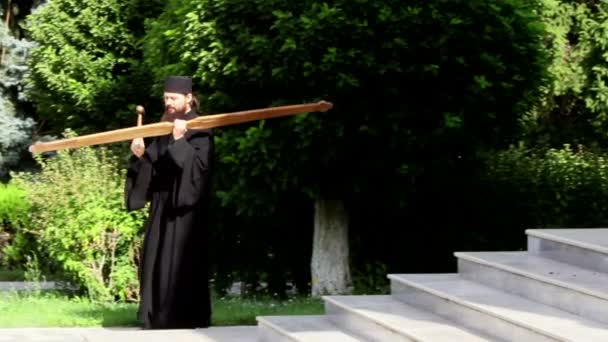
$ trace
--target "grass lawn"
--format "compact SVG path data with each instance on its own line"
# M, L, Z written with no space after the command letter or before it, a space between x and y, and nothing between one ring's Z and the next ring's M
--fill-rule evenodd
M72 298L56 293L41 294L37 295L0 292L0 328L17 327L84 327L137 326L136 314L137 304L97 304L84 299ZM269 298L257 299L225 298L217 298L213 300L213 311L212 320L214 326L241 325L256 325L255 317L262 315L289 315L324 314L322 301L317 299L297 297L283 301L274 300Z

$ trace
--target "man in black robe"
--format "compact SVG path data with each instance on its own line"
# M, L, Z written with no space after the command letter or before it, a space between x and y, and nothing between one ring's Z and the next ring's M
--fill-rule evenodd
M149 215L145 225L145 233L139 267L140 297L138 317L143 323L143 329L177 329L206 327L210 326L211 308L208 281L207 250L207 212L210 196L209 185L214 146L211 130L186 130L186 121L196 117L197 103L192 94L192 82L189 77L173 76L165 79L164 100L166 109L162 120L175 123L172 134L158 137L145 147L143 139L134 139L131 146L132 153L125 186L127 210L141 209L150 201Z

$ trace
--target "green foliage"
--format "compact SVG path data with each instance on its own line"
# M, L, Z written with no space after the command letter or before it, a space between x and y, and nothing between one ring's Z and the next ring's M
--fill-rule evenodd
M82 1L56 0L43 5L29 16L27 28L32 40L38 45L31 51L28 95L34 98L41 121L46 121L46 128L59 133L65 126L81 131L93 131L134 125L133 113L135 104L148 104L148 75L138 66L141 54L137 35L143 25L142 14L151 14L152 5L142 6L140 1L105 0L101 1L89 0ZM138 10L147 11L141 14Z
M608 155L604 152L592 152L579 147L575 148L566 144L563 148L546 150L531 148L521 145L489 157L485 176L482 180L487 192L480 202L488 206L484 214L493 219L496 225L507 227L582 227L601 226L608 223Z
M11 231L17 227L23 227L27 225L29 213L29 205L25 197L24 191L12 184L0 184L0 231Z
M14 183L25 190L31 209L31 223L26 232L35 236L39 252L50 257L53 263L69 276L74 283L84 289L93 300L137 300L138 286L136 271L136 262L141 241L140 233L145 213L141 211L130 213L124 209L123 200L125 170L118 168L118 160L104 149L81 148L73 151L60 151L55 157L47 159L37 155L42 170L39 174L21 173L14 175Z
M37 256L34 253L33 256L27 256L27 262L25 265L25 270L24 275L25 281L34 283L34 285L31 290L31 294L35 296L40 296L42 293L41 281L42 282L46 281L46 277L43 273L41 268L41 264Z
M0 131L4 132L0 138L0 176L3 180L8 174L10 169L17 167L24 153L27 153L26 147L31 141L30 134L34 125L34 121L30 118L25 118L15 113L13 103L7 98L3 96L4 92L0 88Z
M21 252L27 248L27 244L23 237L19 232L29 225L29 204L26 199L24 191L13 185L0 184L0 265L11 266L23 265L25 261Z
M543 102L535 111L536 122L531 122L529 138L535 142L558 148L565 142L576 144L593 145L599 144L603 146L608 142L605 132L608 127L608 88L605 84L608 73L608 62L606 42L606 34L608 26L608 5L603 1L567 0L542 0L539 12L547 28L546 42L552 62L549 68L552 82L544 88Z
M310 1L289 2L272 0L241 1L205 0L169 1L163 15L150 23L145 48L146 64L158 79L170 73L193 74L203 95L205 108L210 112L246 109L324 99L332 101L336 106L328 113L273 120L264 124L233 127L219 131L218 149L222 171L218 187L223 201L237 204L241 210L252 214L272 210L259 203L276 203L277 192L302 191L313 197L333 195L340 196L382 188L400 194L408 189L408 177L412 180L430 159L450 163L462 156L469 159L477 149L494 146L507 146L520 130L519 122L537 98L539 86L545 81L546 58L542 40L545 32L529 2L516 0L483 2L457 1L336 1L329 3ZM372 184L368 179L377 179L380 184Z
M14 234L11 234L7 244L1 251L2 263L6 266L13 268L25 268L32 257L36 257L36 248L37 244L35 236L31 234L27 231L27 226L17 229Z
M353 271L353 276L354 294L357 295L390 294L390 284L386 274L388 274L386 265L381 262L376 261L374 262L366 262L360 269L356 267Z
M24 74L27 70L26 60L29 51L33 44L25 39L18 39L12 29L17 21L12 20L9 27L0 24L0 48L1 52L0 75L0 131L4 132L0 138L0 175L2 179L6 178L11 168L15 168L24 154L26 145L30 143L30 133L35 121L24 116L31 116L31 113L26 113L24 109L27 100L22 94ZM4 21L5 16L0 9Z

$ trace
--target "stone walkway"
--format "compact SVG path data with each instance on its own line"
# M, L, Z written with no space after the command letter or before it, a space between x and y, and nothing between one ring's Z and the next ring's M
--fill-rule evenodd
M0 342L102 342L159 342L163 341L190 342L252 342L257 341L257 326L236 326L234 327L213 327L206 329L184 330L143 330L136 328L28 328L0 329Z
M34 290L38 289L39 290L50 290L60 288L55 282L29 282L17 281L11 282L13 281L0 281L0 291L15 291Z

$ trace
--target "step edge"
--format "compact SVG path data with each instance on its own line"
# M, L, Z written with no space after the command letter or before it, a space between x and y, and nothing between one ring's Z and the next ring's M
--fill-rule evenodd
M525 231L526 235L547 240L564 244L585 249L604 254L608 254L608 248L575 240L573 239L556 236L549 233L545 233L541 230L535 229L529 229Z
M290 339L294 341L298 341L298 339L289 332L267 319L267 317L274 317L272 316L256 316L256 320L259 327L259 325L263 325L267 326L281 335Z
M256 319L258 323L263 325L267 325L271 328L276 330L282 335L289 338L294 341L300 341L299 337L294 335L296 333L289 332L273 323L269 319L276 317L287 318L291 319L306 318L320 318L324 320L327 324L329 326L335 329L335 331L341 333L346 336L352 339L356 340L360 340L360 337L348 331L343 330L328 318L327 315L320 315L265 315L257 316Z
M608 300L608 294L606 294L585 288L569 283L532 273L506 265L481 259L479 257L473 256L468 252L455 252L454 256L465 260L492 267L508 272L533 279L545 283L561 287L565 289L574 290L590 296L605 300ZM568 264L571 268L576 266ZM555 261L550 259L548 260Z
M357 311L357 310L352 308L345 304L339 302L333 297L341 297L339 296L323 296L323 299L351 313L361 317L381 326L386 329L392 332L397 334L414 340L418 342L424 342L417 337L413 336L409 333L396 330L395 328L390 326L384 322L365 314ZM389 297L391 295L384 295Z
M396 281L418 289L431 294L442 299L450 301L481 313L510 323L519 327L527 329L545 336L559 340L563 340L565 338L554 333L543 328L539 328L524 321L514 319L498 313L486 309L476 304L458 298L450 294L446 294L415 282L402 279L395 274L390 274L389 278ZM515 295L504 292L505 295L512 296L516 296ZM482 284L480 284L483 286L488 287Z
M393 296L389 295L375 295L373 296L389 298L397 304L414 310L424 312L440 322L434 322L432 323L442 324L462 333L472 335L484 339L489 339L488 335L478 331L463 326L458 323L430 311L419 308L406 303L397 299ZM361 312L354 308L351 308L348 304L336 303L335 297L340 298L341 297L353 297L351 296L327 296L330 297L334 297L328 300L334 304L343 308L354 314L362 317L380 325L402 336L404 336L413 340L423 342L428 339L408 331L395 331L394 326L401 328L401 325L391 325L380 320L378 318L372 317L365 313Z

